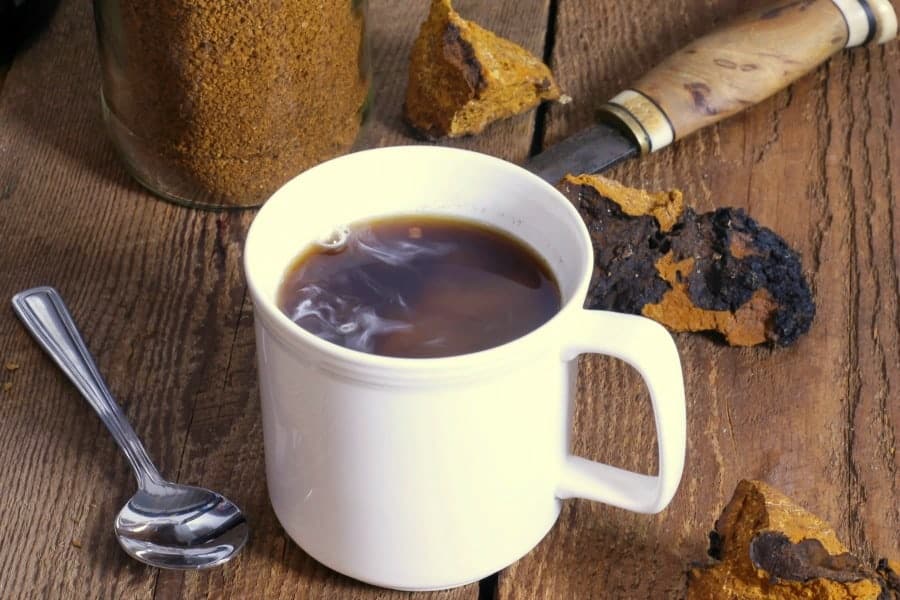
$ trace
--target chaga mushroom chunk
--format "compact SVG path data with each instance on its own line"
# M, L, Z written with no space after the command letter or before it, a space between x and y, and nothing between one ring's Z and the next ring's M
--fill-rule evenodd
M561 99L561 92L548 67L525 49L484 29L472 22L462 19L451 6L450 0L433 0L429 16L422 26L411 53L409 79L404 107L404 118L417 133L430 139L478 134L494 121L527 111L545 100Z
M621 188L605 179L581 177L579 181L571 177L560 184L560 189L577 207L588 228L595 254L595 262L587 302L589 308L636 314L640 314L643 306L660 302L670 286L659 276L655 265L671 248L647 202L620 203L610 200L609 195L617 196ZM671 209L680 216L680 207Z
M649 316L674 331L719 332L731 346L749 346L766 343L788 346L809 330L816 310L799 255L778 235L757 223L744 212L730 207L699 215L686 206L679 191L652 193L626 187L599 176L569 176L560 183L560 190L576 205L588 227L595 250L595 266L587 307Z
M733 497L723 511L710 537L709 555L716 560L711 564L691 569L688 575L688 600L716 600L727 598L746 600L798 600L802 599L833 600L899 600L900 589L896 581L896 564L883 560L875 570L847 551L829 525L797 505L777 490L759 481L742 481L738 485Z
M883 595L879 600L900 600L900 562L886 559L880 559L876 570L885 583Z

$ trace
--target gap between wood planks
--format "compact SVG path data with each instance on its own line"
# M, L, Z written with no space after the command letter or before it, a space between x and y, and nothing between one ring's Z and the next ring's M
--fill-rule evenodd
M546 65L552 69L552 59L555 46L555 41L559 0L549 0L548 13L543 54L543 60ZM538 106L535 117L535 123L529 155L534 156L543 151L547 116L551 104L546 102Z
M479 581L478 600L495 600L498 594L499 572L491 575Z

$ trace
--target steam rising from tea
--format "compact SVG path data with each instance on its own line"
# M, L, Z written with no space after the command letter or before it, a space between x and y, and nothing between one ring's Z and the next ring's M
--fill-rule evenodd
M511 341L542 325L561 308L559 287L542 258L521 242L497 230L464 220L417 216L395 218L358 224L348 229L337 230L301 255L286 275L279 296L279 306L295 323L322 339L358 351L389 356L416 358L451 356L479 351Z

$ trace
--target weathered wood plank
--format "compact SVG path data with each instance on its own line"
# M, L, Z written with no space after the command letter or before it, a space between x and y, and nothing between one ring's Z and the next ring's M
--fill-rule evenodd
M0 362L20 365L15 371L2 370L1 378L12 387L0 394L4 416L0 434L0 515L0 534L4 541L0 554L0 597L151 597L155 573L124 558L111 533L115 514L134 488L125 462L98 420L22 329L6 304L13 292L42 283L56 284L70 303L103 372L164 472L174 471L186 428L181 392L188 388L189 363L201 361L204 348L187 342L184 346L151 345L165 333L188 329L192 320L206 316L208 304L184 296L197 286L206 264L195 270L191 264L212 248L195 237L204 215L176 221L171 207L144 200L120 169L102 132L97 101L97 81L89 6L72 1L61 8L48 33L18 55L0 97L0 299Z
M612 598L683 597L687 563L705 558L706 533L739 478L754 477L770 481L832 522L846 540L866 556L900 554L896 441L897 433L897 224L893 212L897 166L889 150L898 143L890 107L898 87L896 70L885 67L896 54L896 44L884 49L862 50L842 56L751 112L646 159L619 167L611 175L631 185L682 188L702 210L719 205L741 206L786 237L805 257L819 303L819 314L811 334L791 349L734 350L697 336L678 336L688 391L688 458L683 484L671 508L657 517L646 517L581 501L568 503L557 527L538 549L500 577L499 598ZM590 123L595 107L663 57L741 7L735 1L636 2L625 8L617 3L560 0L553 68L576 102L548 111L546 145ZM654 432L645 393L635 375L612 360L584 358L575 428L575 452L592 458L653 473Z
M844 125L837 131L841 161L834 164L835 177L839 167L852 220L850 238L856 250L846 271L851 290L848 333L850 369L848 402L849 520L851 547L867 556L900 556L900 458L897 453L900 437L900 283L897 276L900 263L900 217L896 206L900 192L900 127L897 122L897 99L900 95L900 71L895 67L900 59L900 44L895 43L843 61L842 68L829 76L838 83L828 99L842 111Z

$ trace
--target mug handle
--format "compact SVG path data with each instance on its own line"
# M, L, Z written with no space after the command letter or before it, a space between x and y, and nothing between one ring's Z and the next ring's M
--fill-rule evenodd
M679 355L673 339L666 329L654 321L643 317L602 311L583 310L570 321L563 357L567 362L584 353L605 354L625 361L640 373L649 390L654 413L659 455L659 473L657 477L640 474L571 455L564 462L556 494L559 499L582 498L601 502L636 512L649 514L658 513L668 505L677 490L683 471L686 448L686 411L683 379Z

